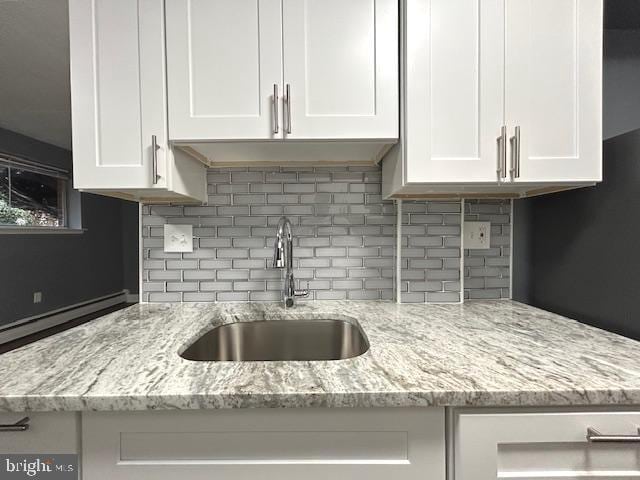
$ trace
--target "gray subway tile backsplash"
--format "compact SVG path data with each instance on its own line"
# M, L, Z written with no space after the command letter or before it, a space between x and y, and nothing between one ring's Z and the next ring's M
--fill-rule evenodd
M276 301L280 299L282 272L271 268L272 250L276 226L280 216L287 215L294 226L295 244L294 271L299 288L310 288L312 300L393 300L395 295L396 231L397 212L395 202L381 199L381 170L374 166L350 167L283 167L220 168L208 170L208 204L203 206L155 205L143 206L143 300L155 302L238 301ZM415 201L403 202L401 277L402 302L459 302L461 298L461 259L464 264L464 298L509 298L510 201L467 201L464 214L467 220L485 220L493 222L491 250L466 250L461 258L461 201ZM190 253L164 253L162 246L164 223L192 224L194 228L194 251Z
M466 200L465 205L465 221L491 221L491 230L490 249L484 250L474 250L464 249L465 299L501 299L510 297L510 259L511 237L511 200Z

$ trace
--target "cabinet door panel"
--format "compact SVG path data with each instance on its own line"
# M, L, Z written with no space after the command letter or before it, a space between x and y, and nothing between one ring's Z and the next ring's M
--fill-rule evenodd
M293 139L365 139L369 138L394 139L398 136L398 9L397 1L387 0L284 0L283 7L284 37L284 80L291 88L291 131L286 137Z
M148 188L153 186L151 136L156 135L159 144L164 144L166 137L166 119L162 108L165 95L163 67L164 63L162 13L162 2L158 0L69 0L70 24L72 108L74 167L74 183L77 188ZM164 150L158 154L164 156Z
M407 0L405 18L407 44L406 53L405 103L406 133L406 182L440 182L497 182L497 139L504 123L503 60L504 43L503 36L503 0Z
M640 461L637 444L624 444L588 443L586 437L588 427L594 428L603 434L613 435L618 434L635 435L640 421L640 412L560 412L538 413L465 413L456 414L455 429L455 480L536 479L540 480L579 479L640 479Z
M280 138L282 133L273 134L272 107L274 84L281 90L282 77L281 0L171 0L167 4L167 34L169 97L169 132L172 140L261 139Z
M223 479L228 480L321 480L330 479L353 480L365 479L374 480L445 480L444 411L436 408L344 409L301 409L270 409L133 412L90 412L83 414L83 473L86 480L100 479L121 480L172 480L182 478L193 480Z
M601 134L602 0L506 0L507 43L506 56L506 106L507 120L510 127L521 126L520 175L515 181L530 182L578 181L601 180Z

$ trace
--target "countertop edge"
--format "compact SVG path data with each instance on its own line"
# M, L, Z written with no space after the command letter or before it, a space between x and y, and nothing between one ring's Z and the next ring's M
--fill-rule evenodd
M190 395L187 399L183 396L161 396L119 397L108 396L43 398L39 396L33 397L0 397L0 412L100 412L133 411L216 410L272 408L279 409L316 408L427 408L431 407L474 408L508 408L593 407L620 406L640 406L640 390L612 390L572 391L500 392L496 391L474 392L449 392L441 394L426 392L400 392L396 394L386 393L380 396L364 393L333 394L329 393L270 394Z

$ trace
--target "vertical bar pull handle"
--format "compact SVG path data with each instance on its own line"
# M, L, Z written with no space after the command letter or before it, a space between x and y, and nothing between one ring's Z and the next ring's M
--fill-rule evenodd
M286 84L285 91L285 95L286 117L286 133L291 134L292 130L291 117L291 103L290 84Z
M520 178L521 149L521 127L516 125L515 130L515 134L512 138L512 146L513 150L512 157L512 164L511 173L513 178Z
M274 84L273 87L272 110L272 116L273 134L279 134L279 116L278 109L279 97L278 84Z
M158 144L156 135L152 135L152 180L153 185L157 184L160 177L158 174L158 163L157 152L160 148Z
M506 146L507 138L507 127L502 125L501 130L501 135L497 138L498 146L498 161L497 172L499 179L506 179L507 150Z

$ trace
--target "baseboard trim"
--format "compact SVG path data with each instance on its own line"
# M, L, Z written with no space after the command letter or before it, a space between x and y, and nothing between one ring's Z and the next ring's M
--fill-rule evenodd
M0 327L0 344L8 342L67 322L75 319L118 304L127 302L130 295L127 290L119 292L54 310L35 316L23 319L4 326Z

